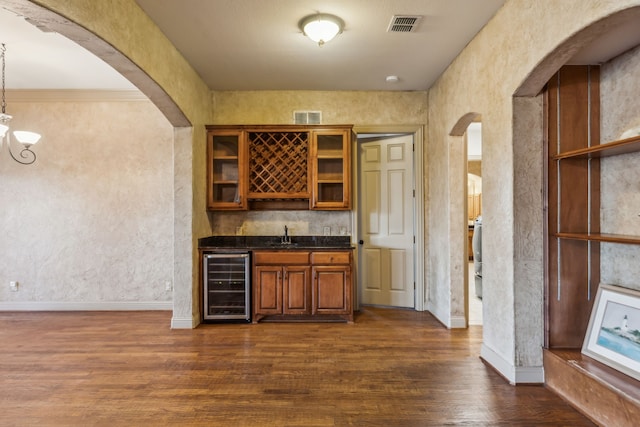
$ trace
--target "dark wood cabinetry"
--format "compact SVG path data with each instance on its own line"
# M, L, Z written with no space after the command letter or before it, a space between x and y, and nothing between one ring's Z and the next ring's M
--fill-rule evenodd
M222 130L208 133L207 146L207 209L212 210L243 210L247 208L246 183L247 146L241 131L236 130Z
M280 320L340 320L353 321L352 295L353 287L351 274L352 266L352 250L321 251L287 250L285 251L257 251L253 253L253 286L254 292L253 321L257 322L264 318Z
M301 125L253 125L217 126L209 125L207 129L207 209L212 210L284 209L345 210L351 209L351 157L352 125L305 126Z
M311 133L312 138L311 161L311 172L312 191L311 208L328 210L335 209L347 209L351 206L350 187L350 153L351 147L350 130L315 131Z

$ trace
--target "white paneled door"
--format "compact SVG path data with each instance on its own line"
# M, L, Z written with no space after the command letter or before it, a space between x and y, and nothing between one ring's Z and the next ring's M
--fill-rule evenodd
M413 135L397 135L392 137L382 136L358 144L359 166L359 252L359 282L362 304L414 308L414 218Z

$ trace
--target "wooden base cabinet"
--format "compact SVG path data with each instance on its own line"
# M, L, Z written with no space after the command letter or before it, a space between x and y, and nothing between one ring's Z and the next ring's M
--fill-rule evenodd
M258 315L311 314L310 303L309 282L310 266L256 266L254 279L256 303L255 308Z
M298 321L311 320L320 321L343 320L353 322L352 294L353 288L351 271L352 256L351 251L314 252L289 250L290 251L257 251L253 253L253 323L263 320Z

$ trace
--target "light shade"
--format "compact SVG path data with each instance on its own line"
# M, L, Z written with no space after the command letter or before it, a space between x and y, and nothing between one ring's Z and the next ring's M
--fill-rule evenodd
M0 124L0 139L4 138L4 137L6 133L9 129L9 127L3 124Z
M14 131L13 133L16 139L21 143L27 145L32 145L38 142L41 137L41 135L37 133L33 132L25 131Z
M334 38L338 34L342 32L345 23L339 18L337 16L325 14L315 14L304 18L300 22L300 27L305 35L315 42L320 46Z

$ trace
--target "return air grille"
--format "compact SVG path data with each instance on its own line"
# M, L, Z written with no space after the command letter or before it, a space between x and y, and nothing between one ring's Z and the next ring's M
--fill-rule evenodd
M294 124L321 124L322 115L321 111L294 111Z
M407 15L393 15L387 31L388 32L400 32L404 33L409 32L415 32L418 25L422 18L422 16L418 15L411 16Z

